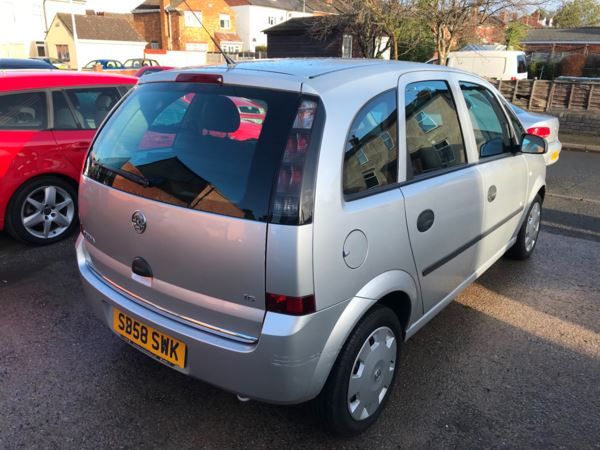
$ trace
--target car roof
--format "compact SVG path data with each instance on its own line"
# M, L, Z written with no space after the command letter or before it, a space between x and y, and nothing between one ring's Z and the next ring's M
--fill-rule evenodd
M338 72L354 70L360 68L370 67L374 70L380 70L386 67L393 66L396 70L401 69L408 70L412 68L418 68L422 64L409 62L372 59L313 58L291 58L287 59L276 59L245 61L236 63L234 67L230 68L224 65L215 66L193 67L184 68L174 72L180 73L201 71L206 72L227 70L227 72L242 72L247 71L284 75L304 79L310 79Z
M183 68L155 73L141 79L140 84L165 81L175 81L178 75L185 73L209 73L222 75L225 83L270 87L275 89L292 90L308 89L311 85L315 93L324 89L329 90L343 84L365 77L377 74L387 74L389 78L397 81L397 77L403 73L422 70L461 73L466 73L462 70L428 64L400 61L393 61L377 59L308 58L291 58L287 59L278 59L247 61L237 63L229 67L225 65Z
M54 68L51 64L45 61L40 59L20 58L0 58L0 69L9 69L13 70L11 66L17 66L16 70L20 69L33 68L38 68L36 69L45 68ZM6 65L7 67L3 67Z
M17 70L5 71L0 71L0 92L23 90L42 89L58 87L75 86L108 85L133 85L139 80L135 77L122 75L90 72L62 71L52 70L28 71L21 71Z

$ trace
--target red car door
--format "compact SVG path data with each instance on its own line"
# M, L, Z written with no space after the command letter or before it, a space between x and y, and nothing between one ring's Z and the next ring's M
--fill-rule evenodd
M57 151L65 158L66 158L77 171L81 171L84 158L95 133L95 128L88 127L83 117L67 99L63 91L55 91L52 93L53 113L53 129L52 133L57 144Z

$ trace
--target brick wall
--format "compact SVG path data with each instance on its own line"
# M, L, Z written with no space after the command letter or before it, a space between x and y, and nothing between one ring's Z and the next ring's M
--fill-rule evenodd
M586 112L550 110L545 113L550 114L559 118L560 124L560 132L568 134L598 136L600 128L600 114L597 112Z
M192 11L200 11L202 14L202 21L204 25L213 35L217 32L225 32L236 33L235 20L235 13L227 4L224 0L187 0ZM186 27L183 11L188 9L185 4L181 3L178 8L183 14L172 13L172 50L186 50L186 43L204 43L208 45L208 51L213 52L217 50L209 36L202 28L192 27ZM227 14L230 18L230 29L220 29L220 14ZM169 4L169 0L163 0L161 7L162 11ZM163 25L163 37L166 37L166 19ZM163 48L167 48L165 40L163 38Z
M139 13L133 14L132 22L135 29L148 43L147 48L151 48L151 42L154 41L161 45L161 37L160 12L154 12L152 13Z

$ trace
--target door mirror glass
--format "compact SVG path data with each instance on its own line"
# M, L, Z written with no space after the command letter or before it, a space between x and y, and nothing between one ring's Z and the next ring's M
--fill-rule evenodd
M524 134L521 145L521 152L529 154L545 154L547 151L547 143L545 139L535 135L529 134Z

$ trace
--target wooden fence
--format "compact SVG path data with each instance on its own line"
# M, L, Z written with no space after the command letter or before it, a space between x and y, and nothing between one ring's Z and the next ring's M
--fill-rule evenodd
M600 83L588 82L553 81L539 80L500 81L496 80L492 82L507 100L519 107L532 111L543 112L552 110L585 111L600 111Z

